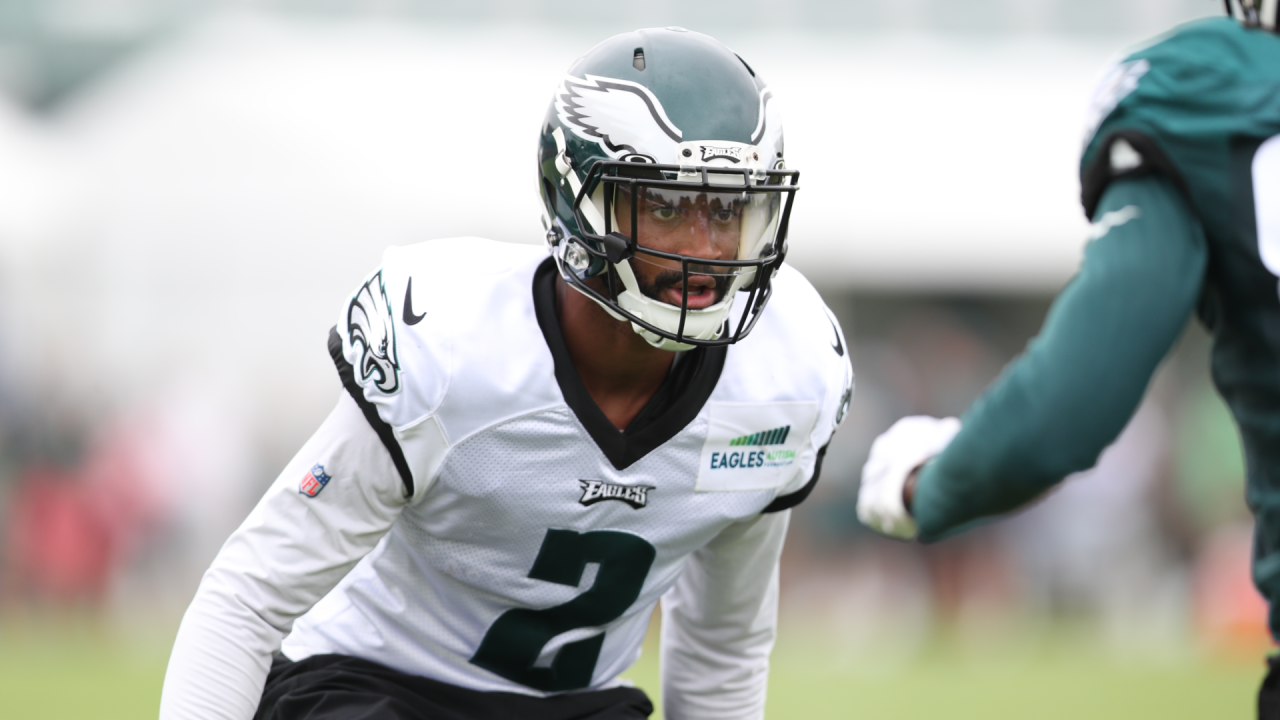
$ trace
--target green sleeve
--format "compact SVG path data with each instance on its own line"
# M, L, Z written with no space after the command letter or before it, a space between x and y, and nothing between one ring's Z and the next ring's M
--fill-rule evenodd
M1102 235L1088 244L1081 269L1053 304L1041 332L962 417L963 427L948 448L921 471L911 506L924 542L935 540L981 518L1009 511L1031 500L1069 474L1092 467L1103 449L1115 439L1134 412L1156 367L1182 331L1197 302L1207 262L1207 243L1200 224L1173 183L1162 175L1114 181L1106 190L1094 215L1094 233Z

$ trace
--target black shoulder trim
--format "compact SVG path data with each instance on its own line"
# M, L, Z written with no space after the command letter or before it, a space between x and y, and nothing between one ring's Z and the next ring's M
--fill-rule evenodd
M328 341L329 352L344 387L360 408L365 417L391 455L392 460L402 479L406 497L412 497L414 490L414 481L407 461L390 425L381 418L375 406L365 397L361 388L356 382L352 365L347 361L342 352L342 342L335 325L330 331Z
M1122 129L1111 133L1099 146L1093 157L1081 173L1081 200L1087 217L1092 219L1104 192L1112 181L1122 178L1154 173L1158 173L1169 177L1186 197L1190 198L1188 188L1182 174L1152 137L1138 130ZM1119 139L1127 141L1143 158L1142 164L1130 170L1114 173L1111 167L1111 147Z
M535 315L554 360L555 378L567 404L600 450L617 470L624 470L675 436L696 418L718 383L727 355L727 346L701 347L689 351L679 365L671 371L650 402L625 431L619 431L598 407L577 373L560 328L555 306L555 281L558 271L552 259L548 258L535 271L533 286Z
M822 465L829 445L825 445L818 450L813 475L804 487L794 492L777 497L760 512L763 513L773 513L789 509L798 505L806 499L815 487L819 479Z

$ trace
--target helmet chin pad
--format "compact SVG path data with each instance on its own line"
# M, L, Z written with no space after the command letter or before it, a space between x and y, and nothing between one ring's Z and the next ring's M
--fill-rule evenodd
M650 298L641 292L628 260L624 260L614 266L624 288L618 295L616 308L578 282L568 282L569 286L589 298L616 321L629 323L634 331L653 347L668 351L684 351L694 349L697 345L677 341L654 332L618 312L619 308L638 319L656 326L674 335L680 330L681 308ZM687 310L682 337L697 340L713 340L719 338L725 328L725 321L733 305L733 299L745 279L740 277L734 280L726 290L725 297L708 308Z
M736 277L725 290L724 296L711 306L700 309L684 309L647 296L641 291L629 259L615 264L615 270L624 287L617 297L618 306L635 317L672 335L695 340L711 340L721 336L735 296L743 280L742 276ZM693 346L671 338L665 338L633 322L633 329L652 345L665 349L687 350Z
M696 346L676 341L656 334L633 322L631 324L634 331L648 342L652 346L660 350L675 352L687 351L695 348Z

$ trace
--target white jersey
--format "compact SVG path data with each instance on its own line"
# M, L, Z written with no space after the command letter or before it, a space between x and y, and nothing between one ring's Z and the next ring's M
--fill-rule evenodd
M811 286L788 266L777 273L771 303L748 338L730 347L689 351L671 373L685 378L680 392L637 430L617 431L589 398L563 346L550 295L555 271L543 249L466 238L388 249L383 265L353 294L331 339L331 350L352 399L345 416L367 420L363 441L312 439L220 555L200 591L214 596L238 575L266 580L226 590L257 614L282 631L297 617L281 649L292 660L329 652L357 656L405 672L476 690L542 694L608 687L637 659L654 605L667 593L664 610L679 612L663 635L677 649L670 661L706 678L749 665L739 684L760 708L775 615L777 559L788 508L809 493L824 449L850 401L852 373L838 326ZM694 704L685 712L712 717L714 707ZM718 637L726 615L739 630ZM375 441L386 449L374 463ZM245 617L225 608L208 612Z

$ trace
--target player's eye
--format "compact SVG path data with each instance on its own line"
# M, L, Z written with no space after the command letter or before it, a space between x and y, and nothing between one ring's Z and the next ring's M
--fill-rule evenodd
M714 222L721 224L728 224L741 215L741 208L736 204L730 204L726 205L718 204L714 204L710 211L710 219Z
M667 204L652 204L649 209L650 215L660 221L671 221L677 219L680 215L679 210L674 206Z

